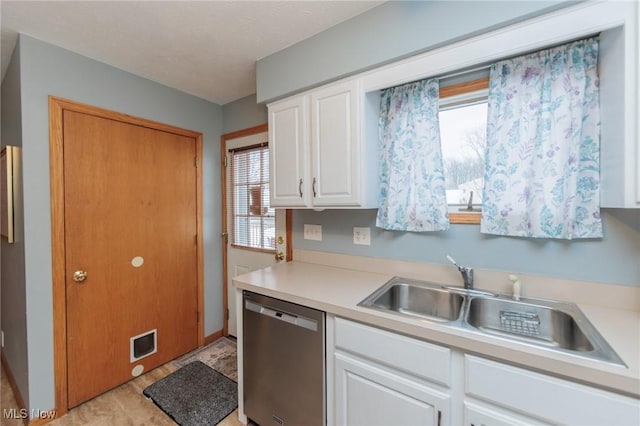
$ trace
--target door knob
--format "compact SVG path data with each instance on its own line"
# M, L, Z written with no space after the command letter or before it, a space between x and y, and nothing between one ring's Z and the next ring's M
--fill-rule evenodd
M73 280L77 282L84 282L87 277L87 272L85 271L77 270L79 271L75 271L73 275Z
M275 253L275 257L277 261L281 261L284 260L285 256L283 252L282 251Z

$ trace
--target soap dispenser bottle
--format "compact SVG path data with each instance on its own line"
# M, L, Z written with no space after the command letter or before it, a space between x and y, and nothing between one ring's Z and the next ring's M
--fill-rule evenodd
M515 275L511 274L508 279L512 281L513 297L513 299L517 301L520 300L521 290L521 284L519 278Z

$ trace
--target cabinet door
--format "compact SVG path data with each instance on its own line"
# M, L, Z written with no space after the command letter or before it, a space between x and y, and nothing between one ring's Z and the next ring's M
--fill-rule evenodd
M358 98L358 80L352 80L311 92L311 159L312 203L317 206L356 206L362 203L361 197L360 166L362 158L359 133L359 112L360 102Z
M269 128L270 163L270 183L271 193L270 206L275 207L298 207L308 205L310 198L309 184L305 170L308 156L308 96L298 96L269 106L268 124Z
M397 373L338 352L335 356L335 420L336 425L362 426L413 425L439 425L448 423L448 413L449 399L448 395Z

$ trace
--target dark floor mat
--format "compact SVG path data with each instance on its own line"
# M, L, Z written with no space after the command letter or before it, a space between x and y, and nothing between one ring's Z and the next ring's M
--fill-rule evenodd
M144 389L143 394L149 398L178 424L184 426L216 425L237 407L237 384L220 373L200 361L194 361Z

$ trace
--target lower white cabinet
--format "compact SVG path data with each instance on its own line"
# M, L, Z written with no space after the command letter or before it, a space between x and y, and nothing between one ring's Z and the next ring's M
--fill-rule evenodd
M328 394L329 402L328 423L338 425L386 426L441 425L449 424L450 396L447 388L450 378L450 349L336 317L335 323L328 319L327 329L330 364L327 374L333 374L332 380L327 381L330 387Z
M446 416L449 399L448 395L438 391L420 382L399 374L391 369L383 368L372 363L339 352L335 353L335 386L336 408L336 425L384 426L393 425L399 426L430 425L441 425Z
M503 416L513 412L513 418L519 415L529 417L524 424L560 424L585 426L590 425L640 425L640 400L517 367L470 355L465 355L465 397L468 425L500 426L504 424ZM482 401L487 409L474 409L473 401ZM521 424L510 418L506 424Z
M363 324L327 315L327 420L329 425L361 425L365 426L408 425L520 426L531 425L621 426L626 425L640 425L640 400L635 398L503 363Z

